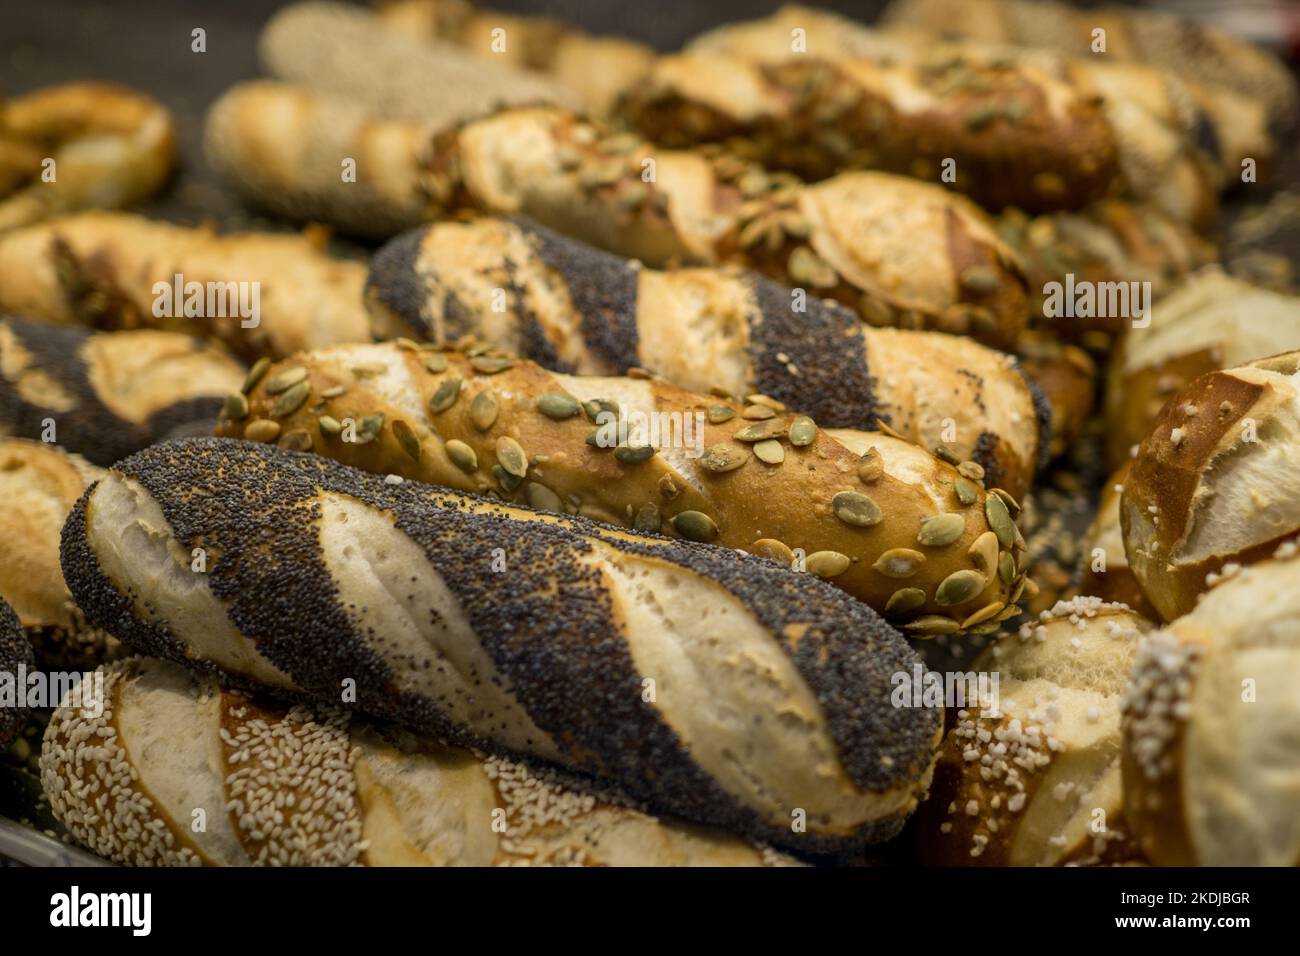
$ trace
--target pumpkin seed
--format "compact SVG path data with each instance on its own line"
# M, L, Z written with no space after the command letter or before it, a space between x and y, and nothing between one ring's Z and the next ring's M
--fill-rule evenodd
M303 429L296 429L282 435L276 444L283 448L296 451L309 451L312 447L312 440L309 433Z
M985 476L985 469L976 462L968 460L960 463L957 467L959 474L973 482L982 481Z
M796 447L804 447L812 444L816 437L817 427L813 419L806 416L799 416L794 419L789 430L789 439L791 444Z
M805 566L807 571L821 578L833 578L847 570L851 562L848 556L834 550L822 550L808 555L805 561Z
M437 374L446 371L448 364L446 357L442 353L434 352L426 356L426 368L429 372Z
M321 392L321 397L327 399L338 397L345 393L346 389L345 387L336 385L328 388Z
M522 483L523 479L506 471L500 464L492 466L491 473L507 494L513 494L519 487Z
M478 460L477 455L473 448L464 442L456 439L446 441L445 449L449 459L459 468L466 473L472 473L478 469Z
M506 472L521 479L526 476L528 468L527 456L521 445L515 440L507 436L500 436L496 442L496 453L498 461Z
M922 606L926 601L927 597L925 591L919 588L911 587L905 587L895 591L886 602L885 609L886 614L895 615L901 615L909 613Z
M775 417L776 413L771 407L764 405L747 405L743 410L741 414L743 419L754 421L761 421L771 419Z
M723 405L713 405L708 408L706 415L708 422L715 424L723 423L730 420L735 417L735 411L730 407Z
M978 488L973 482L965 478L957 478L954 483L954 490L960 504L964 506L968 506L974 503L978 497Z
M422 449L419 439L412 427L405 420L397 419L391 424L393 435L404 452L412 459L417 462L421 459Z
M374 440L378 437L382 429L385 417L382 413L376 413L362 418L358 424L356 431L356 444L364 444Z
M1015 517L1019 515L1021 511L1021 507L1014 497L1008 492L1000 488L992 488L991 493L998 496L1002 501L1011 517Z
M259 442L270 442L277 437L281 429L279 423L266 419L257 419L248 423L244 430L244 437L249 440Z
M902 548L894 548L886 551L874 562L873 569L887 577L898 579L908 578L917 573L921 564L925 563L926 559L925 555L912 549Z
M752 447L755 457L767 464L776 465L783 463L785 456L784 448L778 440L769 439L757 443Z
M999 285L998 275L991 269L980 266L971 266L960 272L960 281L962 286L969 291L979 294L988 294L996 291Z
M612 421L592 429L586 438L586 443L592 447L607 448L617 447L618 431L618 422Z
M267 357L262 357L257 360L251 368L248 373L240 390L246 394L252 391L271 366L271 360Z
M341 423L336 419L330 416L321 416L318 421L318 427L322 435L326 437L338 436L342 429Z
M490 389L484 389L476 394L470 405L469 416L472 423L479 431L488 431L498 418L500 407L499 402L494 392Z
M762 405L770 408L777 412L785 412L786 406L778 400L761 393L755 393L746 396L745 401L751 405Z
M429 400L428 404L432 413L437 414L442 412L451 407L459 396L463 381L458 377L452 377L441 382Z
M844 523L858 527L871 527L883 521L883 512L875 501L866 494L850 491L841 491L832 498L832 512Z
M1002 622L1017 617L1024 613L1023 609L1017 606L1013 603L1009 602L1006 608L996 616L995 621Z
M954 513L945 513L925 519L922 523L917 538L918 542L924 546L939 547L950 545L959 539L966 529L966 520L964 516Z
M291 414L304 404L310 393L311 389L310 382L300 381L280 394L274 404L272 411L273 417L284 417Z
M793 249L787 261L787 273L797 283L805 283L814 287L824 288L833 287L839 283L839 274L809 247L803 244Z
M1015 541L1015 528L1003 500L995 494L989 494L985 500L985 512L990 527L996 535L1002 548L1011 548Z
M866 484L871 484L882 478L884 471L883 459L877 449L873 446L866 451L859 460L857 471L859 479Z
M243 420L249 414L249 405L246 397L243 392L229 394L225 400L223 409L226 417L233 421Z
M998 561L998 575L1004 584L1011 585L1014 580L1016 575L1015 562L1011 554L1005 551L1000 554Z
M944 579L936 589L935 601L942 606L949 606L961 604L972 599L982 591L988 582L985 575L977 571L967 569L954 572Z
M672 527L685 539L700 542L708 542L714 540L718 533L718 529L714 521L707 515L698 511L689 510L680 512L671 519Z
M654 455L656 450L653 445L645 445L635 446L624 444L615 448L614 455L617 460L626 464L638 464L646 461Z
M1000 629L1000 623L996 620L984 623L971 628L967 629L967 633L974 636L983 636L995 633Z
M959 630L960 624L951 618L940 615L927 615L903 625L904 629L922 636L932 636L952 634Z
M554 512L564 514L565 510L561 498L552 490L544 485L531 481L525 489L525 497L530 507L539 510Z
M934 448L933 452L935 456L946 462L955 466L959 464L962 459L958 456L945 444L941 443Z
M647 502L639 508L633 521L633 529L640 532L659 532L661 525L661 515L660 510L654 502Z
M536 406L540 412L550 418L556 420L564 420L575 416L580 413L581 407L577 400L562 392L548 392L537 399Z
M736 432L733 437L740 442L753 443L785 436L789 430L786 423L779 419L772 419L760 422L745 427Z
M749 549L751 553L756 555L774 560L788 567L792 565L794 558L794 552L786 545L777 539L763 538L755 541Z
M599 417L602 412L606 412L615 417L619 416L620 408L617 402L609 399L592 399L582 403L582 409L593 424L602 424Z
M727 442L711 446L698 460L699 466L710 472L721 473L732 471L744 465L749 456L748 450L742 446Z
M265 385L265 390L268 394L276 395L286 391L291 387L307 379L308 373L307 368L299 366L281 371L267 379Z
M470 366L480 373L488 375L496 374L511 368L516 364L515 360L509 358L483 355L470 358Z
M962 630L974 627L989 621L1005 609L1005 602L997 601L987 605L968 616L961 624Z
M985 574L992 574L998 562L998 537L993 531L986 531L978 536L969 549L967 553Z

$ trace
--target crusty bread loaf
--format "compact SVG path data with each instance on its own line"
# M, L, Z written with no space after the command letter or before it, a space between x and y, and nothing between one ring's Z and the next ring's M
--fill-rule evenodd
M267 354L276 358L302 348L368 339L368 325L361 296L365 278L365 264L331 257L323 248L323 237L250 232L218 235L208 228L189 228L120 213L86 213L59 218L0 237L0 311L47 322L87 324L110 329L145 327L209 335L221 340L236 354L250 361ZM185 315L172 294L173 313L155 314L159 282L174 288L177 274L183 278L182 288L196 282L204 288L204 315ZM227 304L226 315L206 315L209 286L222 293L224 299L212 298L213 305ZM258 315L246 320L231 303L253 304L255 293Z
M88 484L102 476L102 471L78 456L66 453L56 445L14 438L0 438L0 532L5 544L0 550L0 596L14 608L42 666L55 670L88 670L117 653L117 640L88 625L68 592L59 563L59 537L62 524Z
M952 633L1013 615L1024 581L1023 541L1008 512L1019 508L1008 492L985 492L977 464L946 460L889 434L825 429L760 395L744 400L688 392L649 378L585 377L561 374L480 347L467 352L418 346L408 341L305 352L271 368L246 394L233 397L217 433L311 451L371 471L504 498L517 504L762 553L825 578L919 634Z
M1065 454L1077 441L1088 418L1092 415L1096 397L1097 365L1086 351L1041 330L1030 329L1022 336L1017 346L1021 367L1043 396L1049 410L1050 420L1048 431L1050 438L1045 457L1056 458Z
M578 518L541 514L408 481L397 483L316 457L242 441L192 439L155 446L124 461L88 491L64 527L61 562L70 588L87 615L136 650L387 719L449 740L485 743L602 777L659 810L815 855L849 852L897 832L927 784L940 715L895 709L890 703L890 675L918 661L901 637L865 606L808 574L795 574L767 560L610 529Z
M1160 301L1147 326L1129 329L1115 353L1107 390L1108 459L1116 467L1128 458L1147 433L1163 405L1190 381L1202 374L1300 347L1300 297L1274 292L1231 278L1216 268L1207 268Z
M1124 811L1150 860L1161 865L1253 866L1294 866L1300 863L1300 834L1297 830L1296 795L1300 769L1296 681L1300 668L1300 563L1295 542L1285 542L1271 558L1231 575L1208 591L1194 609L1148 639L1139 650L1124 708Z
M978 206L935 185L884 173L850 172L810 186L785 173L769 174L734 157L656 149L634 134L618 133L554 107L514 108L432 133L424 123L369 123L352 102L291 85L262 82L237 86L216 102L209 115L207 141L211 161L247 196L294 217L324 221L376 235L464 211L525 215L557 231L655 267L669 263L742 265L819 296L837 299L880 324L966 333L995 346L1010 347L1027 320L1026 291L1016 257ZM357 182L341 182L338 161L357 157Z
M142 200L159 190L171 175L176 159L176 133L171 115L159 101L131 89L104 83L68 82L0 100L0 233L54 216L89 208L121 208Z
M640 367L694 392L718 389L732 395L766 394L830 427L875 430L877 421L928 449L944 444L961 459L973 460L984 469L986 485L1003 487L1018 498L1028 491L1046 434L1048 409L1012 358L957 335L865 327L856 315L831 301L805 297L755 274L732 269L696 268L660 272L572 240L525 220L481 219L424 226L385 245L372 260L366 295L376 337L453 343L465 336L533 360L549 369L586 375L621 375ZM1073 422L1074 406L1060 413ZM1084 410L1091 408L1090 381ZM1042 375L1054 385L1061 376Z
M1148 599L1166 622L1190 611L1205 588L1221 572L1265 557L1300 528L1300 393L1300 352L1291 352L1199 377L1170 400L1141 444L1123 492L1120 507L1125 550L1134 573Z
M259 59L269 75L353 100L375 118L419 120L437 126L447 126L493 112L503 107L547 103L578 110L584 101L566 86L517 68L504 57L495 57L490 65L449 43L404 36L386 27L374 13L348 4L315 1L290 4L277 10L258 35Z
M1295 80L1284 64L1265 50L1208 23L1182 19L1159 12L1114 6L1084 11L1063 3L1016 0L894 0L884 16L889 26L921 27L949 37L958 36L991 43L1007 43L1050 49L1067 55L1086 56L1093 29L1104 28L1107 37L1105 59L1154 65L1176 72L1188 79L1223 87L1266 104L1272 116L1279 122L1293 123L1298 100Z
M337 708L288 707L221 688L216 680L156 659L136 658L100 668L105 700L102 713L90 716L71 703L56 711L44 740L41 777L54 814L78 842L113 861L129 865L410 866L562 865L675 866L747 866L791 864L791 859L720 832L657 819L610 793L561 774L363 724Z
M972 665L973 675L998 675L994 706L965 704L942 748L931 792L920 817L923 860L940 865L1073 865L1124 862L1137 855L1133 834L1122 813L1120 706L1135 650L1150 625L1121 605L1107 604L1095 598L1077 598L1057 605L986 650Z
M990 209L1011 205L1041 211L1078 207L1104 195L1118 175L1116 139L1095 97L1041 71L1004 62L993 65L943 50L904 61L845 56L819 45L795 52L790 29L774 28L769 41L721 53L696 49L656 60L648 76L627 92L616 108L621 119L654 141L675 148L719 141L769 168L786 168L812 180L855 168L885 169L934 182L947 182ZM944 162L953 176L943 179Z
M240 387L247 371L222 348L181 333L147 330L94 333L84 328L0 318L0 434L55 442L97 464L106 465L153 442L172 437L207 433L225 395Z
M455 44L476 55L498 59L514 67L536 71L577 93L593 116L607 115L617 97L644 80L656 56L650 47L621 37L593 36L571 24L536 15L522 15L470 5L463 0L384 0L376 5L375 14L385 27L422 41L436 40Z
M1136 613L1151 620L1158 620L1159 616L1146 598L1129 564L1124 547L1120 518L1120 500L1132 463L1127 462L1103 484L1094 519L1083 539L1079 557L1080 593L1127 606Z
M7 697L16 693L20 679L20 667L34 668L34 661L31 646L15 612L4 600L0 598L0 693ZM18 707L15 700L7 700L0 707L0 754L5 750L24 724L28 711L27 707Z

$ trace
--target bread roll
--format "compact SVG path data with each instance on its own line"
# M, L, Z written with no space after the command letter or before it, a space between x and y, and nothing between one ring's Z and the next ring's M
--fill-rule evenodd
M1132 463L1126 463L1102 485L1096 515L1083 539L1079 561L1080 573L1080 594L1102 598L1106 601L1126 605L1136 613L1151 620L1158 620L1158 615L1147 599L1129 565L1124 546L1120 518L1120 500Z
M1157 864L1179 866L1300 866L1300 819L1295 811L1300 794L1300 706L1294 689L1300 676L1300 566L1294 541L1278 547L1272 558L1230 575L1208 591L1194 609L1148 639L1139 650L1124 708L1124 812L1148 856Z
M1093 409L1096 396L1097 372L1096 364L1086 351L1076 346L1061 342L1056 336L1037 330L1029 330L1021 337L1017 349L1024 372L1045 398L1050 414L1049 441L1046 457L1052 459L1060 457L1076 444Z
M1158 303L1148 326L1128 330L1114 358L1107 391L1108 460L1116 467L1131 456L1170 397L1199 375L1300 347L1300 297L1272 292L1229 277L1214 267L1200 272Z
M1025 585L1024 541L1010 515L1020 506L1005 490L983 488L978 464L946 460L885 433L823 428L762 395L743 400L693 393L650 379L561 375L481 347L461 352L422 348L408 341L306 352L270 369L244 396L233 397L217 434L309 450L357 467L500 498L546 511L579 514L603 522L756 552L823 577L919 635L954 633L1016 614L1014 606Z
M246 442L194 438L153 447L120 463L84 496L63 529L62 562L67 583L86 614L137 651L400 723L422 733L526 755L601 777L651 807L813 855L844 855L897 832L926 787L941 724L937 713L896 710L889 702L890 675L917 662L901 636L863 605L813 577L732 550L637 536L575 518L541 514L411 482L396 483L321 458Z
M101 477L103 472L76 455L67 454L57 446L22 439L0 438L0 534L6 543L0 551L0 596L13 607L43 667L54 670L88 670L117 653L118 641L87 623L68 592L59 564L59 535L64 521L89 483Z
M945 445L960 459L971 459L984 469L986 483L1024 496L1038 465L1048 410L1013 359L961 336L864 326L857 315L835 303L799 294L754 274L734 269L700 268L657 271L579 243L525 220L480 219L423 226L388 243L373 258L366 292L376 337L451 342L469 334L482 343L529 358L550 369L587 375L622 375L634 368L646 369L686 389L703 393L717 388L733 395L765 394L811 416L824 426L874 430L878 421L927 449ZM1057 376L1040 376L1054 386Z
M207 433L225 395L239 388L247 371L220 347L180 333L146 330L95 333L82 328L0 318L0 433L53 442L104 466L149 444L166 438Z
M366 272L364 264L336 258L325 252L320 231L307 235L250 232L218 235L208 228L191 228L120 213L87 213L59 218L0 237L0 311L50 323L91 325L108 329L154 328L216 337L249 363L265 355L276 357L317 345L368 340L368 325L361 297ZM204 288L204 315L185 314L183 308L191 282ZM174 288L180 275L183 295L163 297L159 283ZM207 312L210 300L219 314Z
M1059 603L988 649L972 665L973 675L997 675L997 706L964 705L943 745L930 794L920 819L923 861L941 865L1093 865L1128 861L1138 855L1129 824L1124 818L1120 771L1120 706L1135 650L1150 625L1124 607L1088 597Z
M1300 352L1291 352L1199 377L1170 400L1141 444L1120 503L1124 543L1129 562L1144 593L1164 620L1170 621L1190 611L1214 574L1265 557L1300 528Z
M42 782L55 815L79 843L118 863L140 866L214 865L219 866L487 866L491 865L746 866L791 864L790 858L722 833L658 819L618 797L558 773L364 724L336 708L290 707L225 690L214 679L156 659L134 658L100 668L106 705L98 716L67 703L56 712L45 736L41 764Z

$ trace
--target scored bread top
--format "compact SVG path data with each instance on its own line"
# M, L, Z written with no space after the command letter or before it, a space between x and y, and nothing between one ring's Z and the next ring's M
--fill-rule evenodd
M613 780L654 806L813 852L837 852L896 831L924 786L939 715L895 709L889 702L889 677L917 659L901 638L866 607L817 580L729 550L640 537L572 518L535 513L410 482L395 484L321 458L241 442L194 439L157 446L126 460L86 494L64 528L63 561L70 588L89 616L138 651L228 671L236 676L337 703L347 680L355 681L355 708L426 731L539 755ZM807 812L808 833L791 833L791 812ZM195 546L205 549L206 572L191 571Z

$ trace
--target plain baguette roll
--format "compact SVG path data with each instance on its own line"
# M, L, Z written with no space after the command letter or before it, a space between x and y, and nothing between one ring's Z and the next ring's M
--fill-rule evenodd
M765 554L792 568L822 576L919 636L989 628L1019 612L1015 604L1026 587L1024 540L1009 514L1020 506L1005 490L983 488L974 463L952 462L886 433L824 428L761 395L746 400L689 392L653 378L566 376L480 346L462 351L404 341L305 352L267 370L218 422L217 434L308 450L369 471L502 498L515 504Z
M157 440L205 433L227 394L241 386L247 371L221 347L182 333L151 330L105 332L0 317L0 434L56 442L96 464L106 465Z
M864 605L810 575L794 575L767 560L609 529L578 518L542 514L412 482L395 482L320 458L241 441L192 439L153 447L124 461L87 492L64 526L61 561L70 589L88 617L136 651L399 723L418 732L532 757L602 778L655 809L812 855L851 853L897 832L925 789L940 728L938 714L901 711L890 704L890 675L918 661L904 639Z
M1127 605L1136 613L1151 620L1158 620L1159 616L1144 594L1129 564L1124 545L1120 517L1120 499L1132 465L1130 461L1112 474L1102 487L1095 516L1083 538L1079 561L1080 591L1083 595L1099 597L1109 602Z
M1149 326L1128 329L1113 357L1107 392L1108 458L1114 467L1129 457L1133 448L1140 443L1161 409L1174 394L1199 375L1300 347L1300 297L1275 292L1232 278L1216 268L1207 268L1165 297L1151 313Z
M1300 710L1294 688L1300 676L1300 563L1295 542L1285 542L1266 560L1232 574L1210 589L1194 609L1151 637L1140 647L1124 707L1124 810L1147 855L1157 864L1179 866L1300 866L1300 835L1296 811L1300 782Z
M17 691L20 675L20 668L32 669L35 665L32 648L15 611L0 597L0 683L10 685L5 694ZM27 717L27 708L16 707L13 702L5 702L0 708L0 754L4 751L20 731Z
M216 337L235 354L251 362L264 355L279 357L302 348L368 339L368 322L361 298L366 272L364 264L330 256L319 231L306 235L251 232L220 235L208 228L191 228L123 213L92 212L62 217L0 236L0 311L50 323L91 325L102 329L154 328ZM250 305L256 288L259 310L256 325L245 325L240 316L192 317L155 316L156 283L174 286L176 276L205 288L214 283L226 291L232 282Z
M996 701L988 708L966 701L943 745L928 800L920 813L922 857L927 864L1004 866L1089 865L1124 862L1137 856L1135 842L1122 810L1120 706L1136 647L1151 625L1124 606L1082 597L1061 602L989 648L971 664L972 675L997 675Z
M616 131L554 106L516 107L432 132L426 122L372 122L348 99L289 84L260 82L238 86L224 94L210 110L206 140L211 161L246 197L294 218L322 221L383 238L402 228L470 212L527 216L550 229L655 267L673 264L742 266L852 307L874 324L965 333L996 347L1010 347L1028 319L1027 294L1017 255L1000 238L992 220L973 203L940 187L887 173L852 171L812 185L715 152L658 149L637 135ZM356 158L356 182L343 182L338 164Z
M1291 352L1199 377L1170 400L1140 446L1121 498L1121 524L1128 561L1145 595L1164 620L1170 621L1192 610L1200 594L1219 572L1269 556L1280 542L1300 531L1300 374L1300 352Z
M98 629L88 625L72 599L63 578L59 560L60 532L64 521L88 485L103 475L101 469L55 445L15 438L0 438L0 534L5 542L0 551L0 597L12 606L42 665L55 670L88 670L118 653L118 642Z
M165 661L138 657L100 668L105 709L95 716L70 701L55 712L43 742L41 780L55 815L80 844L120 864L142 866L487 866L492 865L737 866L790 865L791 859L726 834L657 818L576 778L354 721L340 709L283 705L223 689L216 680ZM204 827L193 826L201 810Z
M479 219L423 226L384 245L372 260L366 295L376 337L453 343L466 335L554 370L585 375L623 375L633 368L644 368L688 390L703 392L718 388L732 395L765 394L809 415L824 426L874 430L877 422L930 449L945 444L958 458L973 460L985 471L985 482L1023 497L1040 462L1050 411L1013 358L960 336L865 326L854 313L831 301L798 294L756 274L739 270L700 267L658 271L566 238L526 220Z

